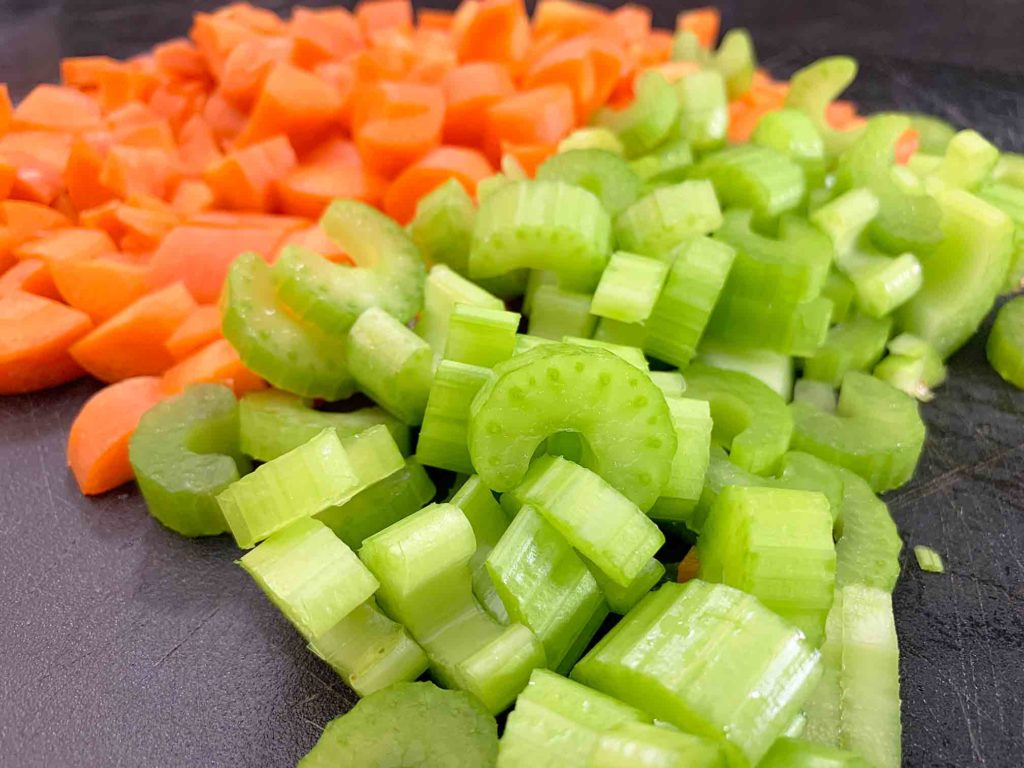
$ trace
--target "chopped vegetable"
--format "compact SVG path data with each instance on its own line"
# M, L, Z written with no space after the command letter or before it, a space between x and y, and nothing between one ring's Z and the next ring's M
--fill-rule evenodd
M1024 388L1024 299L1016 298L1010 300L999 309L987 343L987 354L989 362L1001 377L1018 388Z
M915 545L914 550L915 557L921 570L932 573L944 573L945 570L942 558L934 549L924 545Z

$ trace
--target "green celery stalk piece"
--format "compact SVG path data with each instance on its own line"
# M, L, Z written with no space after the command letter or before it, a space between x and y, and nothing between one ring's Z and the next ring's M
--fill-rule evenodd
M372 596L378 586L378 582L348 546L339 539L320 521L302 517L268 537L265 541L244 555L239 562L269 598L309 642L329 630Z
M430 345L385 310L373 307L363 312L350 328L347 345L349 369L359 388L388 411L407 424L416 425L422 422L433 374L433 353Z
M535 174L538 180L559 181L581 187L595 195L609 214L614 217L633 203L640 194L641 181L621 154L597 148L560 151L543 162Z
M862 585L890 592L894 589L900 570L899 557L903 545L895 524L885 503L875 495L871 488L861 477L845 469L839 469L843 482L843 498L836 524L837 541L836 548L836 579L837 589L850 585Z
M701 153L724 145L728 126L728 97L725 79L720 72L709 68L680 78L674 85L679 104L679 116L670 136L686 141L694 151Z
M651 558L636 577L628 585L623 586L608 578L600 568L590 564L591 571L605 597L608 608L613 613L625 615L649 592L664 579L666 570L665 566L655 558Z
M584 464L643 510L651 508L669 476L677 442L663 394L646 374L606 350L563 344L546 344L495 366L494 376L486 381L473 400L469 422L469 453L473 465L487 487L500 492L514 489L526 474L535 451L547 437L558 431L575 431L583 435L587 448Z
M221 305L223 335L235 349L246 366L276 387L307 397L334 400L344 399L354 392L355 386L346 363L344 339L324 332L310 323L304 322L285 309L278 297L271 274L271 269L261 257L254 253L244 253L234 261L228 273Z
M593 340L617 344L621 346L644 347L648 335L644 324L636 323L623 323L605 318L599 318L593 333Z
M993 181L1002 182L1024 190L1024 155L1004 151L1001 155L992 174Z
M692 580L684 584L667 583L647 596L582 659L573 672L574 679L633 705L692 734L715 740L723 747L730 765L755 765L794 718L817 683L820 674L818 653L807 646L798 630L761 605L756 598L727 586Z
M630 167L641 183L641 189L649 191L658 186L684 181L693 163L693 153L689 143L684 138L670 137L659 146L631 162Z
M685 396L686 383L682 374L678 371L651 371L649 374L650 379L662 391L671 410L671 403L670 398L676 398Z
M925 429L914 400L901 391L867 374L851 371L844 376L836 413L825 412L806 402L794 402L789 407L793 417L792 445L794 449L806 452L861 475L876 492L897 488L912 477L923 446Z
M613 253L603 273L594 294L590 308L592 314L626 323L639 323L648 319L659 297L669 271L669 265L661 261L622 251Z
M542 284L537 287L533 295L529 313L528 331L531 336L553 340L557 340L565 336L575 336L590 337L597 319L591 312L592 295L564 289L556 285Z
M827 382L834 388L839 387L848 371L868 371L882 358L892 327L892 318L876 319L868 316L858 315L830 329L825 343L815 354L804 361L804 376L808 379Z
M499 505L492 492L483 485L478 476L474 475L467 479L450 499L450 503L461 509L473 528L477 547L470 563L473 593L486 611L503 625L509 623L509 615L497 588L486 567L488 557L509 526L509 519L504 509Z
M785 155L800 166L804 175L805 189L819 188L824 182L826 169L825 146L822 137L814 123L805 113L791 108L784 108L764 115L759 121L751 139L752 143L758 146L772 149Z
M689 238L710 234L722 225L722 215L714 188L709 181L697 179L657 188L635 202L616 217L614 226L615 238L620 249L649 257L670 261L670 252Z
M678 31L674 34L671 58L672 61L684 61L699 64L703 67L708 65L710 61L710 51L702 45L699 39L693 32L684 29Z
M998 208L1008 215L1014 223L1014 246L1010 264L1002 290L1006 292L1017 292L1024 284L1024 184L1016 186L1003 182L993 182L982 186L976 192L977 196Z
M752 39L748 31L744 29L735 28L729 30L724 36L717 51L710 60L710 66L721 74L725 80L729 97L734 100L750 90L753 77L757 62Z
M624 152L624 147L614 132L607 128L599 126L586 126L575 130L568 136L560 141L557 147L559 153L568 152L574 150L587 150L594 149L607 151L621 156Z
M1024 389L1024 298L1018 297L1007 302L998 311L986 347L988 361L994 370L1006 381L1020 389Z
M923 545L915 545L914 550L914 554L920 570L931 573L944 573L945 570L942 558L935 550L930 547Z
M861 134L863 130L841 131L832 128L826 116L827 107L835 99L852 83L856 76L858 67L854 59L843 56L833 56L818 60L798 71L792 76L785 106L804 113L812 122L823 138L827 155L833 158L852 144Z
M832 302L833 308L831 320L834 323L843 323L849 315L854 302L856 290L851 280L838 270L833 268L829 272L825 284L822 289L821 296Z
M710 179L714 185L716 195L723 207L752 209L758 221L768 221L799 206L804 198L806 189L802 168L782 152L753 144L746 144L721 150L703 158L693 170L693 176Z
M533 299L538 289L544 285L549 285L557 287L559 284L559 277L556 272L545 270L534 269L528 271L528 277L525 291L522 303L522 313L528 316L532 313Z
M924 280L921 262L913 253L904 253L895 257L886 256L869 247L859 245L842 259L842 269L854 285L856 306L862 313L875 318L883 318L908 302L921 290Z
M239 449L238 406L230 388L215 384L199 384L188 387L179 397L159 403L143 415L129 442L129 461L150 514L166 527L186 536L216 535L227 531L227 524L216 502L215 496L249 471L251 465Z
M494 310L504 310L504 303L499 298L445 265L439 264L432 267L427 277L424 292L424 308L414 330L420 336L429 343L437 356L442 355L446 346L449 329L450 318L456 306L460 304L466 304Z
M449 328L444 355L445 359L472 365L491 367L511 357L515 353L516 335L520 320L519 313L464 304L456 306L449 319Z
M456 179L451 178L421 198L418 203L415 216L408 227L409 235L427 263L446 265L465 277L468 273L469 252L476 212L476 206L464 187Z
M854 249L858 240L879 213L880 205L878 196L868 188L858 188L849 190L829 201L811 213L809 220L831 239L840 268L844 267L844 257Z
M939 182L942 188L957 188L970 191L976 188L989 177L995 167L1000 155L999 150L976 131L970 129L957 132L948 142L943 159L929 179Z
M709 461L713 424L709 403L703 400L680 397L666 397L677 439L677 447L669 477L658 499L648 513L653 519L663 521L684 521L693 510L700 498Z
M637 369L649 374L649 363L641 348L630 345L622 345L596 339L566 336L561 339L563 343L589 348L596 348L608 351L627 362Z
M384 768L388 766L419 765L434 768L462 768L468 765L493 768L497 757L498 744L496 723L478 703L463 692L442 690L428 682L404 682L376 692L359 701L350 711L328 723L316 745L298 764L298 768L333 768L344 765Z
M662 726L643 723L627 723L601 735L599 742L586 765L590 768L725 768L726 762L721 748L713 741Z
M777 740L763 760L759 764L759 768L871 768L870 764L855 753L798 739L784 737Z
M822 674L819 682L804 708L806 723L801 737L819 745L838 748L840 738L841 698L840 677L843 661L843 627L842 588L837 586L832 607L827 615L824 639L820 647Z
M794 383L794 373L793 358L767 349L737 347L709 339L700 346L697 362L709 367L745 373L763 382L787 401L791 399Z
M771 305L758 298L731 295L725 291L708 324L707 341L732 346L744 346L766 349L784 356L810 357L824 343L831 320L832 306L830 300L820 297L793 305Z
M636 157L649 151L661 143L671 130L679 109L679 105L672 87L661 73L649 70L638 77L635 86L635 96L633 102L624 109L603 108L594 115L593 123L611 129L622 144L628 157Z
M834 413L837 406L837 395L832 385L826 382L807 379L800 379L795 382L793 394L793 402L805 402L825 412Z
M402 324L410 322L422 307L425 269L422 257L415 243L398 223L369 205L355 200L335 200L325 211L320 222L328 237L344 249L357 266L353 267L334 263L316 253L300 247L290 246L283 249L272 267L274 282L280 300L298 316L332 334L343 334L365 310L376 307L392 315Z
M474 467L467 444L470 433L471 405L476 395L491 378L491 369L443 360L436 369L416 447L416 459L423 464L466 474L474 473Z
M216 496L217 503L239 547L249 549L276 532L303 518L312 516L348 498L359 481L343 446L334 430L327 428L301 446L259 467L253 472L230 485Z

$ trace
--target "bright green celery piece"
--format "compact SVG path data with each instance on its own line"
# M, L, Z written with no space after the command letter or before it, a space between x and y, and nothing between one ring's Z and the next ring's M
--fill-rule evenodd
M824 631L826 616L832 603L835 583L836 554L832 538L832 518L828 501L824 495L816 492L760 487L725 487L718 496L705 523L697 543L700 565L700 579L723 583L754 595L763 604L800 629L812 646L818 646Z
M628 323L642 323L649 317L658 298L669 271L669 265L660 260L621 251L612 254L594 294L590 309L592 314Z
M678 113L679 105L672 87L660 72L650 71L640 75L636 82L634 101L627 107L621 110L603 108L597 112L593 119L596 124L612 129L621 142L628 157L634 157L644 154L660 144L670 131Z
M587 768L589 759L597 747L603 734L630 723L649 722L650 718L638 710L602 693L543 669L537 669L533 673L527 686L517 699L514 710L509 714L499 748L498 768Z
M543 162L536 172L537 180L558 181L581 187L595 195L610 215L615 216L634 202L640 193L641 181L625 159L619 154L601 149L578 149L556 153Z
M648 335L645 325L640 323L623 323L606 318L599 318L593 333L593 340L611 343L621 346L634 347L644 347Z
M843 258L854 249L862 234L878 214L880 208L879 199L870 189L858 188L847 191L816 209L809 217L811 222L825 233L832 242L837 261L843 267Z
M688 239L713 232L722 224L722 214L712 184L705 180L693 180L654 189L616 217L614 227L617 244L620 249L642 255L669 261L672 250Z
M322 511L315 517L333 530L338 537L353 549L357 549L365 539L417 511L434 499L436 488L421 465L413 459L407 459L402 467L372 484L361 489L345 502Z
M330 507L317 514L318 519L334 528L334 522L342 513L340 508L346 506L355 496L405 468L406 462L386 428L380 424L353 435L340 438L357 481L346 496Z
M596 322L596 317L590 313L592 298L591 294L571 291L549 284L542 284L535 290L529 314L528 329L530 335L555 340L567 335L589 337Z
M644 187L648 189L666 184L671 184L683 181L693 163L693 154L689 144L685 139L671 138L648 153L632 161L631 168Z
M1018 187L1002 182L994 182L983 186L976 191L977 196L998 208L1008 215L1014 223L1014 249L1003 290L1007 292L1017 292L1024 284L1024 184Z
M505 305L500 299L446 266L440 264L434 266L428 274L424 291L424 308L415 328L416 333L429 343L437 355L442 355L447 341L450 316L458 304L468 304L488 309L503 310Z
M825 635L820 648L822 674L819 682L813 693L804 706L806 721L801 737L816 744L835 748L839 747L841 707L840 674L842 666L842 587L837 585L832 606L826 618Z
M433 264L445 264L463 275L467 274L469 253L476 212L476 206L464 187L455 179L450 179L420 199L414 218L408 227L409 235L426 261Z
M988 339L986 350L989 363L1003 379L1019 388L1024 388L1024 297L1018 297L1009 301L999 309Z
M807 189L819 187L824 183L826 166L824 141L814 123L805 113L791 108L785 108L764 115L759 121L752 137L753 144L775 150L787 156L802 168Z
M649 362L640 347L622 345L594 339L566 336L561 341L568 344L590 348L596 348L605 350L628 362L637 369L645 372L649 372Z
M599 126L586 126L575 130L568 136L560 141L557 147L558 153L576 150L587 150L594 149L607 151L621 156L625 151L622 143L613 131L607 128Z
M725 80L729 97L736 98L749 91L757 63L753 43L749 32L744 29L735 28L728 31L724 36L717 51L711 59L710 66L721 74Z
M403 624L428 655L433 673L445 686L463 689L475 696L493 714L508 706L527 683L531 669L544 664L544 648L528 629L517 623L504 628L486 613L473 596L470 563L477 547L472 526L462 511L451 504L434 504L402 520L366 540L359 551L360 557L381 584L376 598L386 613Z
M559 275L553 271L534 269L532 270L527 270L528 274L527 282L521 309L523 314L528 316L532 309L534 296L539 288L544 285L559 286Z
M584 464L643 510L650 509L667 481L676 448L676 439L665 398L648 376L609 351L564 344L546 344L498 365L472 402L469 430L469 454L483 482L494 491L510 491L521 482L539 445L549 436L562 430L579 432L585 441Z
M759 221L768 221L799 206L805 195L805 180L801 167L784 154L776 150L751 144L746 144L721 150L702 159L693 171L696 176L711 179L717 196L723 207L751 208Z
M534 349L541 346L557 343L557 340L540 337L527 334L517 334L515 343L514 356L521 355Z
M804 379L800 379L795 382L793 393L793 402L805 402L825 412L835 413L837 404L837 396L833 387L827 382Z
M645 325L646 331L643 347L652 356L679 367L685 367L692 359L733 264L736 253L732 247L716 240L700 237L686 242L675 251L674 259L663 288Z
M363 768L389 768L415 765L433 768L463 768L469 765L490 768L495 765L498 747L496 722L469 696L462 692L441 690L429 682L403 682L372 694L361 700L350 711L328 723L316 745L299 763L299 768L336 768L340 766L359 766Z
M1002 182L1020 188L1024 189L1024 155L1004 151L1001 155L992 174L993 181Z
M794 423L792 442L794 449L808 452L834 464L858 473L878 492L899 487L912 476L924 442L925 429L914 400L888 384L864 373L851 371L844 377L835 414L822 411L805 402L795 402L790 406Z
M216 497L222 513L239 547L247 549L297 520L314 515L349 498L358 485L359 480L343 446L333 429L328 428L304 444L263 465L220 492Z
M826 341L813 357L806 359L804 363L804 376L809 379L828 382L833 388L839 387L848 371L868 371L879 361L884 353L892 326L891 318L876 319L868 316L858 315L830 329Z
M944 573L945 570L942 558L934 549L925 545L916 545L913 549L916 560L920 569L923 571L931 573Z
M336 537L329 528L317 520L301 518L273 534L241 558L240 563L271 600L309 642L325 633L373 595L379 584L349 547Z
M839 469L843 482L843 499L836 525L837 540L836 551L836 589L852 584L858 584L892 592L900 571L899 556L903 545L896 527L885 503L878 498L863 479L848 470Z
M692 580L684 584L668 583L646 597L583 658L573 671L574 679L625 701L692 734L716 740L723 746L730 766L755 765L796 716L817 683L819 675L818 653L807 646L798 630L761 605L756 598L727 586Z
M491 378L491 369L443 360L436 369L416 447L416 458L423 464L470 475L474 470L467 441L470 435L471 404L477 394Z
M543 269L557 272L564 287L588 291L595 286L611 252L611 221L600 200L590 192L580 187L558 181L523 181L509 184L483 200L478 211L470 254L469 271L473 279L498 276L521 268Z
M674 397L677 398L685 396L686 383L682 374L678 371L651 371L649 374L650 379L655 383L665 396L671 411L671 403L669 399Z
M284 248L274 264L273 277L279 299L300 317L332 334L340 334L347 330L366 309L378 307L405 323L413 319L422 306L425 269L421 254L413 241L399 224L371 206L355 200L336 200L325 210L320 223L328 237L344 249L357 266L350 267L334 263L309 250L293 246Z
M534 461L515 493L521 503L531 505L574 547L615 583L626 588L638 576L665 541L664 535L637 506L598 475L574 463L557 456L541 456Z
M665 727L643 723L627 723L601 735L598 745L587 764L587 768L725 768L726 764L721 747L713 741Z
M709 321L706 331L708 341L734 346L750 346L767 349L784 356L811 357L825 341L831 318L832 304L828 299L820 297L793 305L772 305L764 302L763 298L731 295L727 286Z
M933 116L919 113L880 113L884 114L897 114L909 119L911 128L918 133L918 154L943 155L950 141L957 132L947 121Z
M186 536L216 535L227 531L227 525L215 500L216 495L250 470L250 464L239 449L238 403L229 388L213 384L198 384L189 387L178 397L159 403L143 415L129 443L129 457L132 468L150 514L168 528Z
M655 558L651 558L636 577L628 585L622 586L609 578L597 567L590 563L591 571L604 596L608 608L613 613L625 615L649 592L664 579L666 570L665 566Z
M794 738L783 737L777 740L763 760L758 764L758 768L871 768L870 764L855 753Z
M514 354L520 315L514 312L468 305L457 305L450 317L448 335L444 356L447 359L467 364L489 367L509 358Z
M813 123L823 138L827 154L834 157L845 149L859 137L861 130L841 131L832 128L826 117L827 106L835 99L853 82L858 70L856 60L843 56L834 56L821 59L796 72L790 80L790 87L786 101L786 106L803 112Z
M972 190L989 177L999 158L999 150L974 130L964 130L955 134L947 145L943 159L931 178L938 181L942 186Z
M428 660L421 648L410 637L403 627L383 614L372 598L353 610L327 631L310 642L309 647L311 651L334 669L359 696L364 697L395 684L415 680L428 669Z
M728 125L728 98L725 81L721 73L709 69L683 76L674 85L679 104L679 118L671 136L687 141L694 151L701 152L719 147L724 144Z
M764 383L745 373L713 368L695 363L685 371L686 397L709 401L714 426L713 440L729 450L732 463L755 474L763 474L773 472L789 446L794 420L788 411L784 400Z
M378 407L367 407L340 413L315 410L310 401L280 390L270 389L248 393L239 400L239 435L241 451L259 461L269 461L303 444L326 428L333 428L341 438L351 437L376 425L386 426L402 454L407 455L410 450L409 427Z
M685 61L699 64L703 67L708 65L710 58L710 51L703 46L695 34L688 30L679 30L674 34L671 57L671 61Z
M486 611L502 624L508 624L509 616L501 597L485 566L488 557L509 526L509 519L504 509L499 505L492 492L483 485L478 476L474 475L467 479L454 494L449 502L461 510L473 529L477 547L470 563L474 595Z
M900 354L890 352L872 371L874 376L922 402L929 402L935 397L932 388L945 379L945 367L936 352L933 357L926 358Z
M587 628L588 620L605 600L593 575L563 536L528 504L523 506L487 557L486 567L511 620L523 624L531 630L543 644L548 668L559 668L567 652L574 646L581 631Z
M335 400L344 399L354 392L355 384L348 371L343 338L326 334L315 326L297 319L282 306L276 294L270 268L260 256L252 252L242 254L233 262L227 277L221 304L223 333L247 367L275 386L303 396Z
M673 460L671 473L659 498L650 510L650 516L657 520L681 521L686 519L700 498L708 465L713 425L709 403L703 400L680 397L666 397L677 439L677 449Z
M791 398L793 388L794 372L792 357L765 349L739 347L708 340L700 346L697 362L710 367L745 373L763 382L787 401Z
M348 338L348 361L350 372L360 389L388 411L407 424L414 425L421 423L430 389L433 370L433 353L429 344L391 315L379 308L369 308L352 325Z
M896 314L899 328L914 334L931 343L942 357L946 357L960 347L976 330L1002 288L1009 265L1013 242L1013 223L1004 212L967 192L952 190L940 194L939 201L943 215L941 244L923 259L924 283L922 289Z
M852 282L841 272L834 268L829 271L825 284L822 289L821 296L832 302L832 313L831 322L836 323L841 323L848 317L854 302L856 290Z

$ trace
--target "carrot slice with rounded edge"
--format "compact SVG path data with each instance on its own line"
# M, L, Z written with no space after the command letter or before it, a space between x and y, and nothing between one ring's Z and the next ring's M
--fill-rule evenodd
M721 22L720 11L716 7L707 6L683 11L676 16L676 32L687 31L694 34L701 46L708 50L714 48L718 38Z
M274 184L293 170L297 163L295 153L286 137L278 136L234 151L208 167L203 174L203 178L213 192L218 206L234 210L269 211L274 205Z
M575 124L575 115L572 91L566 85L552 85L530 91L518 93L492 105L487 112L484 147L485 151L493 163L499 161L502 143L518 145L545 144L556 144L572 130Z
M175 362L163 344L197 305L183 283L177 283L140 298L101 324L70 347L71 355L82 368L103 381L111 382L135 376L160 374Z
M493 62L477 62L459 66L449 71L442 82L447 103L443 128L443 138L446 143L479 146L483 139L487 109L493 104L514 93L516 89L508 69L504 64Z
M32 240L27 241L16 248L13 254L19 259L39 259L52 266L56 262L89 259L116 251L116 245L106 232L100 230L83 228L62 228Z
M530 37L529 22L523 0L482 0L457 24L453 24L452 37L459 62L494 61L513 64L523 61L529 47Z
M70 87L43 84L36 87L19 103L13 114L13 128L25 130L53 130L61 132L76 132L94 130L102 126L100 107L94 99L78 90Z
M200 305L188 316L167 340L164 346L176 361L182 360L201 348L222 337L220 312L218 307L214 305Z
M161 391L168 397L178 394L191 384L212 382L228 384L239 397L247 392L265 388L263 380L244 366L238 354L226 339L219 339L210 343L169 368L163 375L161 383Z
M533 34L535 38L552 35L560 39L566 39L601 29L608 17L608 11L603 8L574 0L538 0L533 15Z
M113 489L133 479L133 472L129 460L129 441L143 414L164 397L161 387L161 378L154 376L141 376L126 379L104 387L87 400L72 423L68 437L67 460L81 492L86 495L100 494Z
M177 213L184 216L189 216L212 208L214 201L214 194L207 183L197 179L186 179L179 184L171 201L172 206Z
M413 11L411 2L407 0L361 0L355 4L355 17L364 36L371 40L380 33L395 30L402 32L411 32L413 25Z
M15 291L0 299L0 394L20 394L63 384L82 375L83 371L68 353L69 347L90 332L93 323L86 314L56 301L31 294Z
M392 182L384 196L383 210L402 225L406 224L413 218L419 199L450 178L457 179L471 196L475 196L476 186L479 181L492 175L494 170L484 155L473 149L442 146L432 151L408 167Z
M374 205L380 201L385 181L374 174L367 172L358 160L353 164L321 164L300 166L277 184L277 195L281 209L285 213L317 219L332 201L339 198L352 198Z
M14 292L20 291L52 299L60 298L52 277L50 266L40 259L24 259L0 274L0 298Z
M106 156L100 174L100 182L115 192L119 197L124 198L137 194L143 194L162 198L167 194L178 176L177 160L168 152L158 149L122 145L113 147Z
M364 46L359 23L346 8L335 8L313 9L296 7L292 14L288 32L293 42L292 60L296 65L305 69L310 69L325 61L338 60Z
M54 282L62 298L67 304L86 313L96 322L103 322L141 298L150 290L147 266L113 258L97 258L84 260L67 260L51 263L50 270Z

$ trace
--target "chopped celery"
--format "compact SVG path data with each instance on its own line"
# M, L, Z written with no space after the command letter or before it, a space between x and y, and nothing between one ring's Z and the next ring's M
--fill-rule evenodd
M608 151L621 156L625 151L623 145L614 132L607 128L596 126L589 126L576 129L568 136L560 141L557 148L558 152L568 152L574 150L584 150L595 149Z
M919 568L923 571L933 573L944 573L945 569L941 556L933 548L923 545L915 545L914 552Z
M791 108L786 108L765 114L758 122L751 140L755 145L773 149L784 154L800 166L804 174L805 188L814 188L823 184L826 170L824 141L814 123L805 113Z
M627 723L601 735L599 742L588 763L586 768L725 768L726 764L722 749L712 741L673 729L644 723Z
M660 294L670 267L663 261L621 251L613 253L602 275L593 297L590 309L592 314L627 323L643 322L649 317Z
M852 282L843 274L835 269L831 269L822 288L821 296L832 302L833 309L831 319L832 323L842 323L849 315L853 303L856 290Z
M606 318L599 318L593 334L593 340L631 347L644 347L648 335L644 323L623 323Z
M717 51L711 59L710 66L721 74L725 80L729 97L734 100L749 91L757 63L752 40L748 30L736 28L728 31L724 36Z
M649 509L660 493L670 473L677 442L663 394L644 373L610 352L564 344L546 344L499 364L473 400L469 428L469 455L482 480L494 491L511 491L524 477L536 449L547 436L562 430L581 432L586 443L585 464L642 509Z
M844 483L842 470L810 454L794 451L788 451L783 458L781 473L777 474L775 486L795 490L821 492L829 502L831 517L834 523L841 514L844 501Z
M1008 215L1014 223L1014 248L1006 278L1002 290L1008 292L1017 292L1024 284L1024 185L1018 187L1002 182L995 182L983 186L976 192L977 196L998 208Z
M632 161L630 166L645 188L680 182L684 180L693 162L693 154L688 142L679 138L671 138L650 152Z
M295 318L277 299L269 265L256 253L244 253L233 262L226 279L221 309L224 336L235 349L246 366L275 386L303 396L339 400L353 393L355 385L348 371L343 338L326 334L318 328Z
M521 355L534 349L541 346L557 343L557 340L544 338L527 334L517 334L515 343L514 356Z
M638 200L616 217L614 229L618 248L646 256L670 261L669 253L687 239L714 232L722 224L722 214L712 184L705 180L694 180L657 188Z
M314 640L329 630L372 596L379 584L347 545L339 539L321 522L308 518L301 518L273 534L241 558L240 563L271 600L308 641Z
M416 765L433 768L463 768L468 765L484 767L495 765L498 747L496 723L471 697L462 692L442 690L428 682L398 684L376 692L359 701L350 711L328 723L316 745L299 763L299 768L334 768L345 765L367 768L391 768Z
M684 584L668 583L646 597L582 659L573 672L573 678L635 706L688 732L720 742L731 765L756 764L795 717L819 680L818 654L805 644L799 632L763 606L753 597L726 586L692 580Z
M640 180L621 155L601 149L581 149L557 153L543 162L536 172L537 180L558 181L582 187L596 196L610 215L614 217L634 202L640 193Z
M168 528L187 536L215 535L227 531L227 525L215 500L216 495L248 471L251 465L239 449L238 407L235 398L228 387L212 384L196 384L177 397L157 404L142 416L129 442L129 459L141 492L151 515Z
M871 768L870 764L855 753L794 738L783 737L776 741L763 760L758 764L758 768Z
M697 362L710 367L745 373L763 382L787 401L791 398L794 382L794 368L792 358L770 350L753 348L743 348L709 340L700 346Z
M422 464L469 474L474 471L467 442L471 413L471 406L477 394L492 377L490 369L451 361L443 360L435 371L417 444L416 457Z
M450 316L458 304L468 304L488 309L503 310L505 305L500 299L474 283L463 277L445 265L435 265L430 271L427 277L424 294L424 308L415 328L416 333L426 340L438 356L443 353L447 341Z
M677 30L673 38L671 60L689 62L699 64L703 67L708 65L710 61L710 53L694 33L685 29Z
M545 270L534 269L532 270L527 270L528 276L526 287L522 303L522 313L528 316L532 310L533 302L533 298L539 288L544 285L549 285L557 287L559 284L559 277L557 273Z
M844 256L853 250L862 234L879 213L879 198L870 189L858 188L847 191L815 210L810 216L810 221L825 233L832 242L838 263L842 266Z
M813 693L804 706L806 721L802 736L812 742L829 747L838 747L840 738L841 699L840 676L843 661L842 656L843 623L842 608L842 588L837 584L833 604L826 619L824 639L820 647L822 675L818 684Z
M285 247L275 262L272 272L279 299L298 316L330 333L344 333L367 308L378 307L404 324L413 319L423 304L423 279L425 270L421 254L413 241L398 223L371 206L355 200L335 200L324 212L320 222L328 237L344 249L357 266L350 267L334 263L316 253L294 246Z
M827 382L834 388L839 386L848 371L868 371L879 361L884 353L892 326L891 318L876 319L868 316L855 316L848 321L830 329L826 341L818 351L804 362L804 376L809 379Z
M669 521L684 521L700 498L709 461L709 452L713 426L709 403L703 400L678 397L670 397L666 399L676 433L677 447L669 477L658 499L650 510L650 516L656 520Z
M875 376L921 401L929 401L933 398L932 389L944 382L946 375L946 370L941 358L931 344L910 334L904 333L891 340L888 345L889 355L876 366L873 372Z
M625 615L650 591L665 578L666 567L655 558L651 558L637 576L626 587L618 584L609 578L598 568L592 565L591 570L607 602L607 606L614 614Z
M938 181L942 186L969 190L973 190L990 175L999 158L999 150L974 130L964 130L955 134L948 143L941 163L935 171L931 178Z
M352 326L348 338L348 361L350 372L360 389L375 401L407 424L414 425L421 423L430 389L433 370L433 355L430 345L385 311L374 307L363 312Z
M709 340L730 345L745 345L765 348L786 356L812 356L826 339L832 311L831 301L820 297L793 305L771 305L758 298L730 296L727 287L709 322L707 332Z
M805 183L802 168L778 150L747 144L721 150L702 159L694 170L695 176L712 180L718 200L725 207L751 208L759 221L768 221L799 206L805 195Z
M792 76L785 106L801 111L808 116L821 134L828 154L834 156L841 152L857 139L862 130L843 131L832 129L826 115L827 106L835 99L852 83L857 73L857 64L854 59L843 56L834 56L821 59L799 70Z
M247 549L297 520L314 515L349 498L360 482L343 446L334 430L327 428L304 444L259 467L252 473L235 482L216 495L217 503L239 547Z
M514 353L520 317L518 313L470 305L457 305L449 319L449 328L444 357L457 362L491 368L496 364L511 357Z
M602 108L593 118L595 123L613 130L624 147L627 156L634 157L649 151L659 144L670 131L677 114L679 106L672 87L661 73L653 70L641 74L636 80L634 101L627 107L621 110Z
M808 379L800 379L795 382L793 396L793 402L805 402L822 411L834 413L837 405L837 396L833 387L827 382Z
M678 371L651 371L649 374L650 379L655 383L665 396L671 410L670 398L676 398L684 396L686 388L686 383L682 374Z
M1024 389L1024 297L1018 297L1009 301L998 310L986 347L988 360L993 369L1005 380L1018 388Z
M649 372L649 362L640 348L633 346L622 345L600 340L567 336L562 339L563 343L590 348L597 348L605 350L628 362L637 369L645 372Z
M479 602L490 615L503 624L508 624L508 613L486 567L486 560L509 526L509 519L504 509L499 505L492 492L483 485L477 475L468 478L453 495L449 502L461 510L473 529L477 547L470 562L473 592Z
M475 203L460 182L451 178L421 198L417 205L415 216L408 228L409 234L427 263L447 265L463 275L467 275L469 251L476 211Z
M542 284L535 290L529 316L528 329L530 335L555 340L567 335L589 337L596 322L596 317L590 313L592 298L591 294L569 291L552 284Z
M993 181L1002 182L1019 188L1024 189L1024 155L1007 152L1001 154L992 174Z
M918 135L918 150L915 155L923 153L933 155L940 155L944 154L949 143L956 133L955 129L946 121L930 115L918 113L895 113L910 119L910 126Z
M870 248L858 247L840 259L841 268L854 284L857 308L871 317L880 318L891 313L911 300L920 290L924 281L921 261L910 252L892 258Z
M724 144L728 126L728 98L725 81L721 73L709 69L683 76L674 85L679 104L679 117L672 135L688 142L693 150L699 152L716 148Z
M898 531L885 503L876 496L868 484L856 474L844 469L839 469L843 482L843 499L836 525L837 540L836 551L836 579L837 589L853 583L892 592L900 571L899 556L903 546Z

